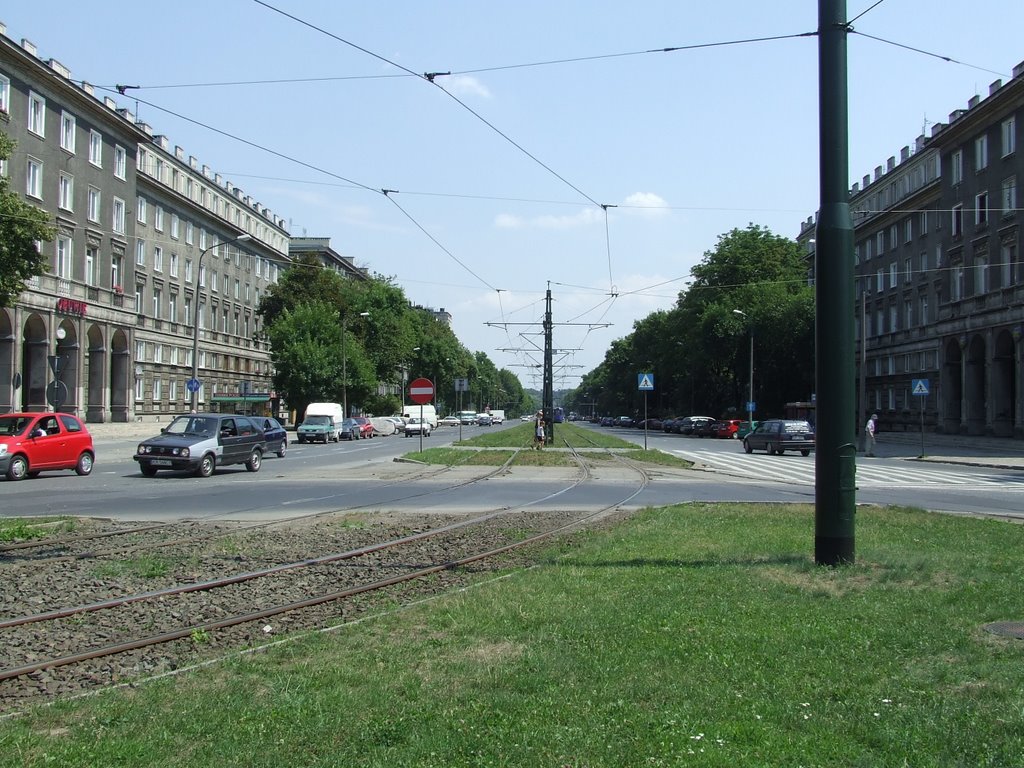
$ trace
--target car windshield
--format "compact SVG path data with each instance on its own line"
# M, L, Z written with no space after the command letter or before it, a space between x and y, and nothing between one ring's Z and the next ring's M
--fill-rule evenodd
M326 415L314 415L307 417L305 423L308 425L330 425L330 417Z
M343 420L343 429L352 427L358 425L352 418L347 418Z
M216 429L216 419L211 417L181 416L172 421L163 431L165 434L180 435L188 434L201 435L213 435Z
M33 419L33 417L23 416L4 416L0 418L0 436L7 437L21 435L26 429Z

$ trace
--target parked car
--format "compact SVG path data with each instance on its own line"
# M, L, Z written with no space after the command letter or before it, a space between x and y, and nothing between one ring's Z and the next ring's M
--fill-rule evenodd
M717 436L719 421L712 419L702 420L698 423L694 423L692 434L700 438Z
M254 419L263 430L265 443L265 452L274 452L279 457L283 458L286 454L288 447L288 441L287 432L285 428L280 422L273 418L267 417L260 417Z
M414 417L409 419L405 426L405 437L410 437L421 434L425 437L429 437L431 433L431 425L427 419L422 419Z
M600 426L606 426L611 427L616 425L617 421L614 417L609 416L605 416L600 418Z
M754 430L743 439L744 451L749 454L756 450L765 450L770 454L781 455L787 450L799 450L803 456L808 456L814 448L814 431L808 421L800 420L771 419L761 422Z
M176 417L169 425L161 429L161 434L140 443L133 458L139 465L143 476L154 477L160 469L193 471L199 477L210 477L219 466L244 463L248 471L255 472L260 469L265 448L265 436L258 423L248 416L213 413L199 413Z
M476 424L479 426L493 426L493 419L491 415L487 413L478 413L476 417Z
M81 420L72 414L38 412L34 413L11 413L0 416L0 472L10 480L21 480L27 477L34 478L42 471L72 469L80 476L89 475L93 468L95 455L92 437Z
M635 423L633 417L629 416L619 416L615 423L615 426L624 427L633 427Z
M339 435L341 439L352 440L359 440L362 434L362 426L352 418L344 418L339 429Z
M368 417L352 417L352 419L359 427L361 438L370 438L374 437L374 429L372 423Z
M728 419L717 422L717 427L714 435L719 438L738 439L738 431L741 421L738 419Z
M759 422L756 420L751 423L750 421L741 421L736 435L738 439L742 439L754 429L758 426Z
M453 415L450 415L439 419L438 425L441 426L459 426L461 422L460 422L459 418Z
M697 434L697 430L702 427L715 421L713 418L704 416L690 416L684 418L679 424L679 433L686 435L693 435Z
M681 419L681 417L672 416L667 418L663 420L662 425L662 432L669 433L673 432L677 424Z

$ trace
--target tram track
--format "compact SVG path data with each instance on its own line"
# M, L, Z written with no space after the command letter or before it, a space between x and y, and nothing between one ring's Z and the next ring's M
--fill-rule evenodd
M366 611L383 589L396 588L409 596L444 591L470 578L465 568L484 560L512 556L518 550L589 523L637 496L650 480L638 466L636 487L620 498L584 513L555 512L532 509L592 480L586 461L577 454L578 471L570 483L512 508L499 506L467 519L377 540L382 531L358 532L374 540L334 552L241 573L75 605L59 606L0 621L0 646L10 649L0 674L0 707L41 696L63 695L119 680L177 668L198 656L265 641L269 619L274 619L274 635L284 627L291 631L320 627ZM317 514L303 524L317 540L326 516Z

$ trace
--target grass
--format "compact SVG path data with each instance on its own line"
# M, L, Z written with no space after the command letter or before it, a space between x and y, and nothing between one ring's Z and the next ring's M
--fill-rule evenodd
M125 560L107 561L97 564L94 569L95 575L99 578L115 579L125 575L133 575L144 579L163 577L170 571L170 564L166 559L151 555L145 555L140 557Z
M13 542L45 538L73 531L75 527L75 519L63 517L50 518L27 519L23 518L0 518L0 542Z
M984 632L985 622L1022 619L1024 526L891 508L858 510L857 564L834 570L813 565L813 511L809 506L692 504L645 511L614 527L582 533L541 553L539 567L398 612L177 678L48 708L0 724L0 761L4 765L269 766L757 766L1020 766L1024 748L1024 643Z

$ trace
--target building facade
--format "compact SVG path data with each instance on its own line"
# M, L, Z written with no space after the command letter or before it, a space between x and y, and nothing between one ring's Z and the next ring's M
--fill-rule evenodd
M17 142L14 153L0 170L10 181L11 189L47 213L57 228L55 241L38 245L50 262L50 272L33 279L12 307L0 308L0 411L62 409L94 422L160 418L189 407L194 358L200 406L248 411L268 409L273 401L269 350L259 339L255 309L262 294L275 280L289 250L284 221L159 136L108 97L100 99L90 85L73 83L70 71L55 59L42 60L30 41L13 42L0 24L0 129Z
M1019 64L1009 82L993 81L986 97L976 96L914 143L913 151L908 147L851 188L850 203L854 229L854 258L857 277L858 413L878 412L884 430L918 430L923 420L927 429L950 433L1024 437L1024 368L1024 273L1020 261L1022 239L1017 187L1024 174L1024 155L1019 151L1024 133L1024 64ZM803 223L798 237L813 255L814 220Z

